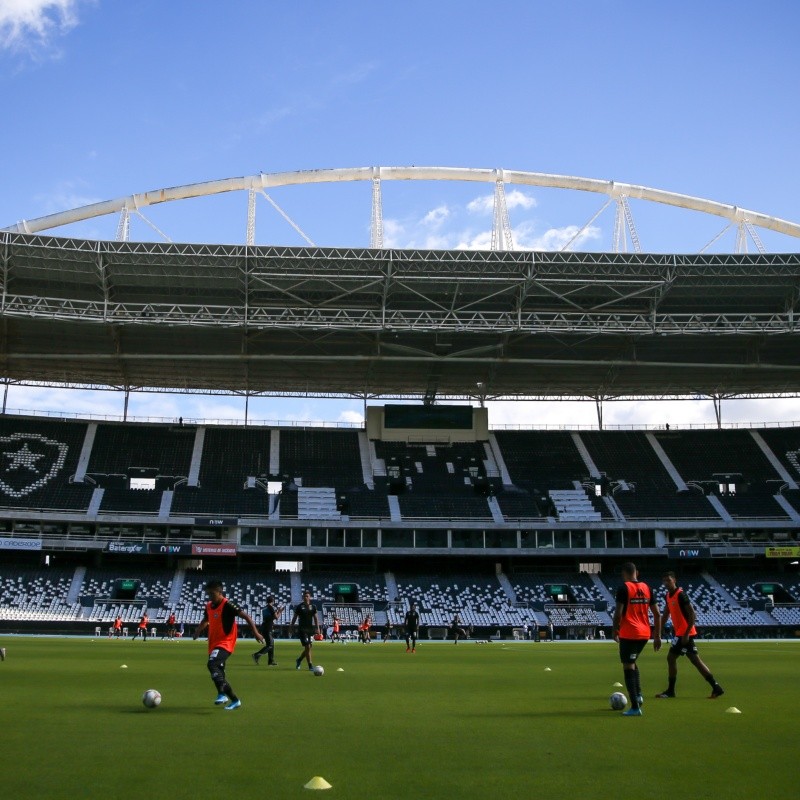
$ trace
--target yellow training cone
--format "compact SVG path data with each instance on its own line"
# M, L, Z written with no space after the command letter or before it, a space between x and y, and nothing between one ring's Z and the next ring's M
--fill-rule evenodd
M126 669L128 668L127 665L123 664L120 668L122 669Z
M326 790L332 788L332 785L323 778L319 776L315 776L308 782L304 786L304 788L312 790Z
M615 688L620 688L624 685L623 684L619 682L615 682L612 686Z
M550 667L546 667L545 666L544 671L552 671Z
M725 713L734 714L740 714L742 713L738 708L734 707L731 707L727 708Z

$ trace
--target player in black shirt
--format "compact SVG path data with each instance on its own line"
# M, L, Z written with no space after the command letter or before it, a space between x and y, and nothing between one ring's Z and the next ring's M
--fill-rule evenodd
M467 639L467 632L461 627L460 614L456 611L451 624L451 631L454 637L454 644L458 644L460 638Z
M284 609L284 607L277 608L275 604L275 597L271 594L267 599L267 605L263 612L263 620L261 631L265 639L265 644L263 648L252 655L253 660L257 666L262 655L268 655L268 666L277 666L277 662L274 659L274 624Z
M417 639L419 634L420 615L416 607L416 603L412 602L409 610L405 616L404 623L407 647L406 652L415 652Z
M311 655L315 632L320 636L320 629L317 609L311 602L311 594L307 590L303 595L303 602L295 607L290 629L294 630L296 623L298 627L298 637L304 649L300 656L296 660L296 669L300 671L303 658L307 661L309 670L314 670Z

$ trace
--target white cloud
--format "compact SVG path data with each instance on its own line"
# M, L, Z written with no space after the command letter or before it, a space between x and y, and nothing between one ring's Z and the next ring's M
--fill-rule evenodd
M55 38L64 35L78 24L77 12L78 0L0 0L0 47L8 49L37 49L49 46Z
M529 209L535 207L537 203L536 199L517 189L505 192L506 198L506 207L510 210L517 208ZM485 214L492 213L494 206L494 195L490 194L473 199L467 205L467 209L470 213Z
M449 207L445 203L431 210L422 218L421 223L429 227L437 229L441 227L451 214Z
M524 223L514 228L514 239L515 245L518 249L544 251L559 251L578 234L581 229L576 225L569 225L561 227L550 228L540 233L536 233L535 226L531 223ZM568 249L573 250L579 249L582 244L601 238L601 229L596 226L589 226L581 232Z

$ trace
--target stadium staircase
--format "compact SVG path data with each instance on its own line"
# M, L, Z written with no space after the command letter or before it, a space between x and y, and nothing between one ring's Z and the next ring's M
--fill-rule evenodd
M589 576L592 582L601 596L603 600L605 600L609 607L615 607L615 599L601 579L599 575L595 574L590 574Z
M186 572L185 569L177 568L174 574L170 591L167 601L169 608L174 608L179 602L186 576Z
M103 499L105 492L104 488L97 487L94 490L91 497L87 511L87 517L92 518L98 515Z
M516 604L517 598L511 583L507 575L500 568L497 572L497 579L504 591L508 600L512 604Z
M596 479L600 479L600 473L584 443L580 436L580 434L572 431L571 436L576 448L581 456L588 472L589 476Z
M715 589L718 594L731 606L735 606L740 605L740 602L729 593L711 574L704 570L701 575L706 582Z
M370 447L370 442L365 431L358 431L358 440L363 482L370 490L374 490L374 472L372 458L372 453L375 449Z
M292 572L290 575L291 601L292 605L298 605L302 600L302 595L303 591L301 575L300 573Z
M75 570L69 590L65 601L69 606L79 602L80 592L86 574L87 568L84 566L78 566Z
M399 597L398 588L394 573L387 571L384 575L384 579L386 586L387 599L390 601L394 601Z
M498 524L505 524L505 519L496 497L492 496L486 498L493 521Z
M390 520L394 522L398 522L402 521L402 516L399 501L397 495L388 495L387 499L390 512Z
M174 491L170 490L165 490L162 494L160 502L158 515L160 519L168 519L171 513L172 504L174 496Z
M277 476L281 474L280 469L280 429L272 429L270 433L269 460L269 474L272 476Z
M661 445L652 433L647 433L646 437L662 464L673 481L678 491L687 491L688 488L685 482L669 458Z
M778 475L785 481L789 489L797 490L799 488L797 483L783 464L778 458L758 431L750 431L750 435L761 450Z
M196 430L190 464L188 479L188 486L195 487L199 486L199 479L202 457L204 447L206 428L200 425Z
M74 478L74 482L81 483L84 481L88 467L97 430L98 427L96 423L90 423L87 428L81 451L79 456L78 463Z
M487 461L491 460L495 463L504 486L509 486L513 484L511 477L502 454L500 447L494 434L490 432L488 443L484 443L484 447L487 455Z

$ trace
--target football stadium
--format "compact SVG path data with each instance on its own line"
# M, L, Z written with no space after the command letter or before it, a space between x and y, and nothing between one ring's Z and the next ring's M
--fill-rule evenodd
M148 193L20 223L0 233L4 385L98 386L122 392L158 391L359 398L364 424L219 423L191 418L153 421L2 411L0 626L3 682L18 734L6 749L22 765L44 746L47 763L5 778L5 790L38 796L194 796L215 779L200 754L218 737L235 744L236 769L225 782L238 793L261 791L261 779L281 798L320 788L344 797L483 796L490 791L578 791L601 798L615 792L615 749L675 737L692 752L681 777L736 798L786 788L793 779L792 722L800 624L800 425L724 425L720 410L728 397L795 396L800 389L794 312L800 292L800 256L790 253L650 254L621 246L636 237L627 196L673 203L723 217L760 245L756 225L796 237L800 227L768 216L650 189L537 174L428 168L372 168L257 176ZM371 248L274 247L245 245L177 244L128 240L131 209L202 194L244 190L251 201L260 187L342 179L372 182ZM642 655L644 719L629 722L609 708L609 695L621 688L615 615L625 562L634 562L663 609L662 575L672 570L693 606L699 646L726 690L711 694L684 659L676 696L651 700L667 681L665 652ZM492 182L495 227L488 250L394 250L381 246L381 181L417 178ZM504 203L506 181L603 192L615 204L620 238L611 252L516 250ZM243 698L230 715L215 708L196 628L209 616L205 586L212 579L259 624L266 606L274 608L275 670L257 659L253 630L241 620L228 676ZM604 402L706 396L719 412L714 426L603 427ZM489 400L582 397L597 405L596 427L492 425ZM307 591L318 616L315 661L326 669L320 681L308 676L291 623ZM116 242L58 236L58 226L118 213ZM764 761L769 751L775 767L749 769L730 785L728 758ZM652 775L658 796L676 777L666 766ZM407 641L410 604L419 611L417 638ZM119 787L119 769L136 771L129 795Z

